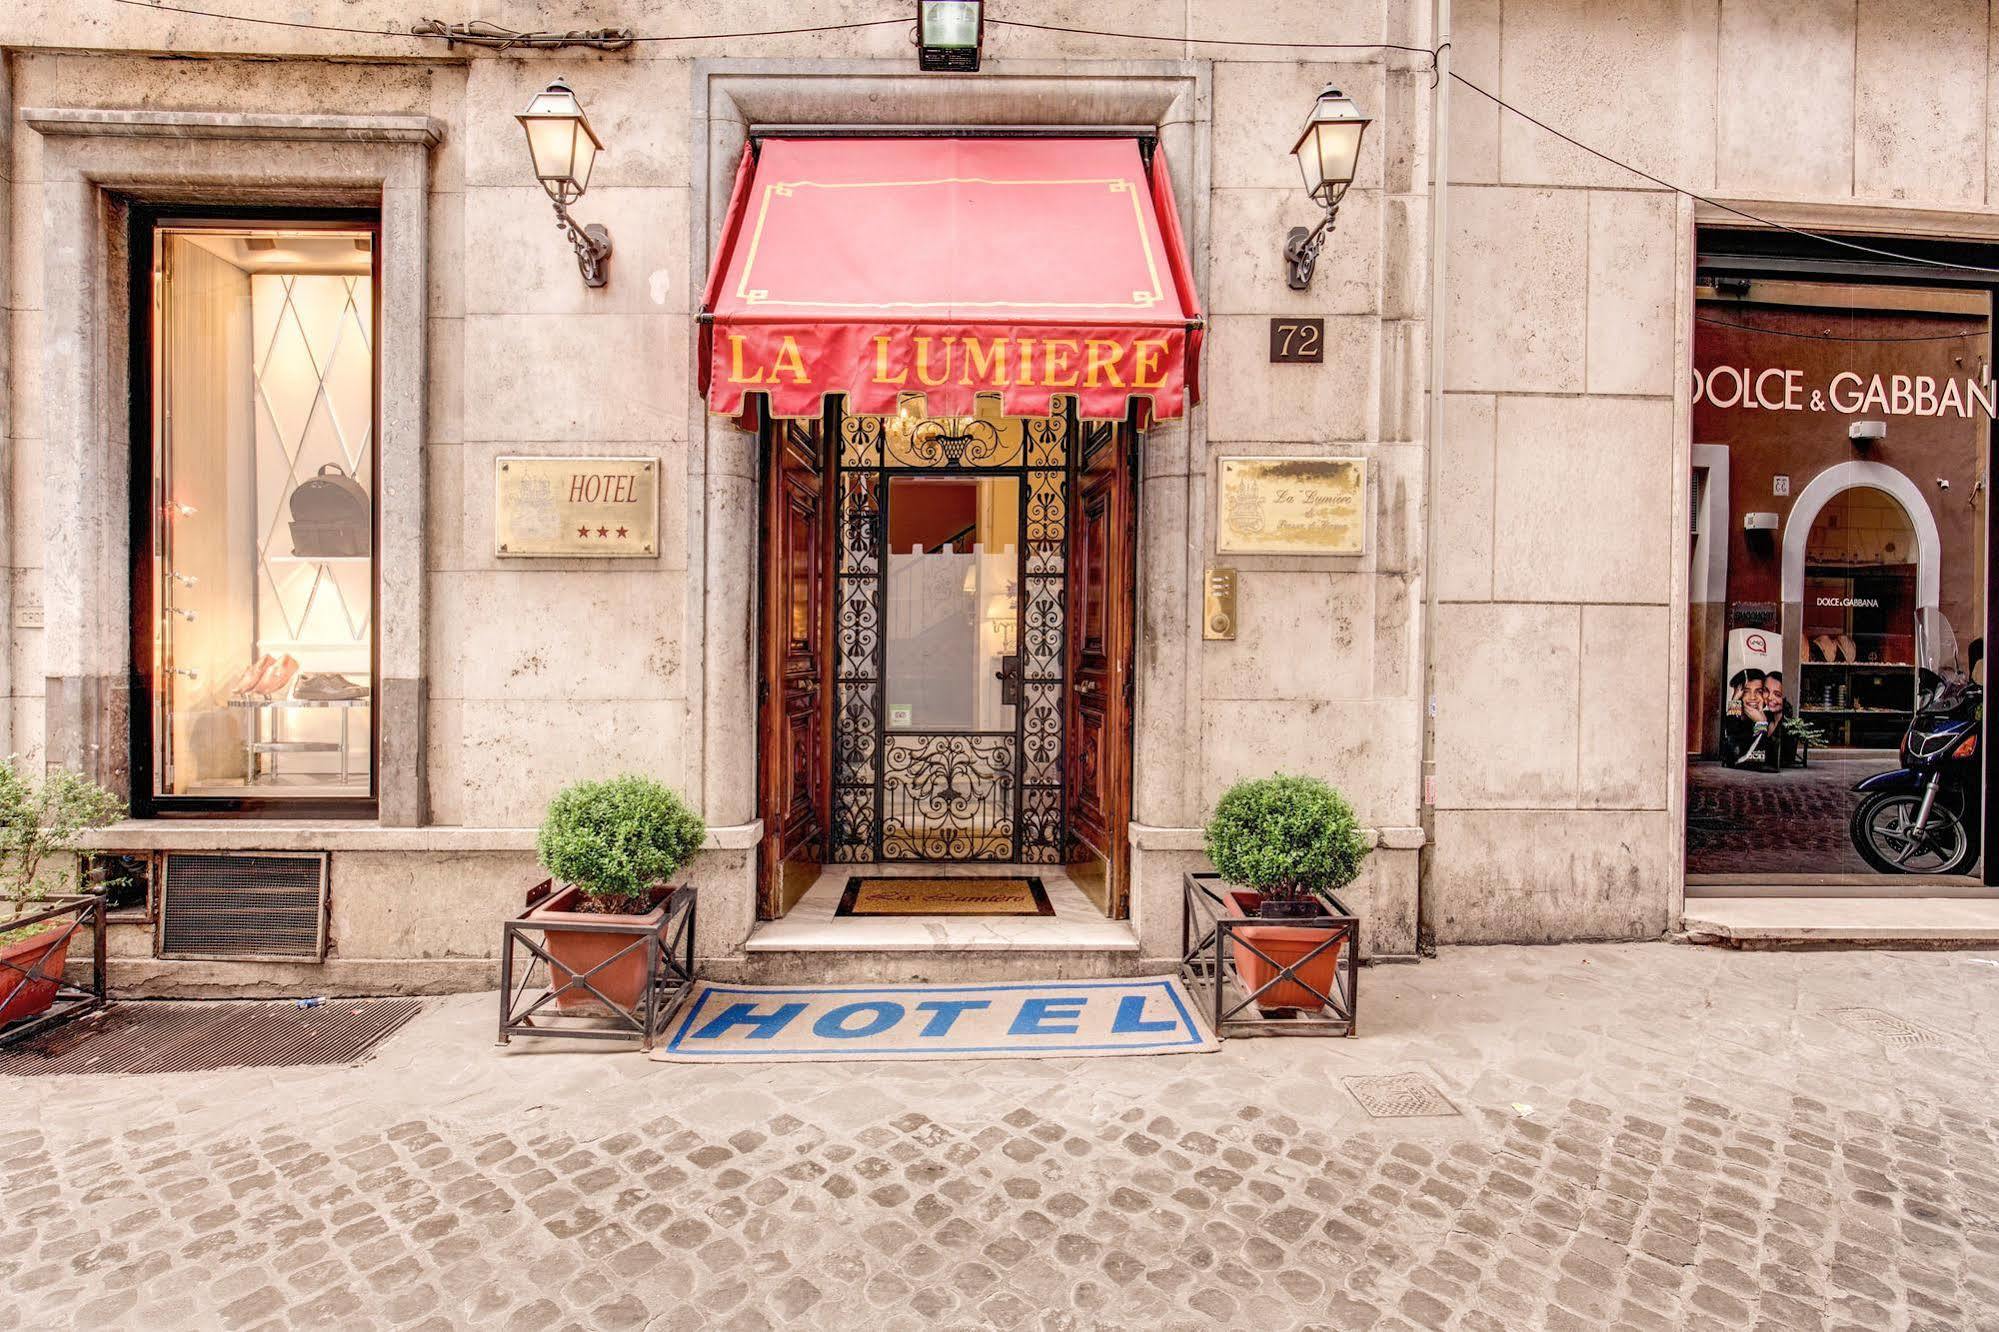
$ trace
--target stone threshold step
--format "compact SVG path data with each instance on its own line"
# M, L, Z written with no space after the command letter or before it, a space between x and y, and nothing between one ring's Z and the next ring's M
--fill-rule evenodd
M781 920L759 925L744 945L749 953L829 952L1014 953L1137 953L1139 941L1123 923L1104 920L1080 921L1042 917L901 917L788 922Z
M1684 911L1683 932L1693 940L1744 943L1805 943L1885 946L1958 947L1999 946L1999 893L1986 900L1938 897L1919 898L1747 897L1688 899Z

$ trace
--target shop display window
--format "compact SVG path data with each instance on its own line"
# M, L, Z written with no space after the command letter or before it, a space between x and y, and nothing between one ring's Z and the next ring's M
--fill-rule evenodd
M1993 429L1992 293L1977 286L1876 281L1855 265L1850 279L1800 279L1793 269L1759 273L1725 254L1704 264L1695 310L1692 492L1697 497L1689 574L1687 873L1761 884L1782 875L1978 874L1983 832L1981 675L1975 662L1987 626L1989 461Z
M153 232L150 633L140 657L151 681L152 795L159 799L365 799L372 795L375 572L375 237L371 227L162 225Z

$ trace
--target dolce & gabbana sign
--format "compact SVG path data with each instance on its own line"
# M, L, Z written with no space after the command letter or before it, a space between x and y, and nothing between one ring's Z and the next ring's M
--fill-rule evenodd
M1999 387L1987 372L1980 377L1866 373L1844 369L1817 383L1806 379L1807 372L1794 368L1721 365L1693 373L1693 404L1707 403L1717 408L1756 411L1829 413L1844 416L1969 418L1976 412L1994 418Z

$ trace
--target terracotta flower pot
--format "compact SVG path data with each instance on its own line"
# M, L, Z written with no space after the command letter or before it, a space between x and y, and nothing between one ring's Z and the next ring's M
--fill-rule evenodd
M642 913L603 913L578 910L584 895L580 887L566 885L527 914L545 927L544 945L552 958L552 987L557 988L556 1005L561 1010L579 1014L605 1013L605 1005L581 985L562 990L575 976L588 975L588 985L628 1011L635 1011L643 1005L648 978L648 957L644 946L633 947L646 927L656 928L665 947L665 920L672 887L654 889L651 908ZM630 927L616 932L563 928L564 920ZM593 969L628 947L632 950L592 975Z
M65 929L59 920L40 932L0 947L0 1026L37 1016L49 1009L55 998L74 930Z
M1326 947L1300 967L1297 962L1327 942L1328 930L1300 925L1258 924L1231 931L1232 962L1247 992L1254 993L1277 977L1283 967L1296 967L1294 979L1281 980L1257 997L1256 1005L1261 1011L1302 1010L1314 1013L1324 1005L1319 995L1334 996L1343 942ZM1262 896L1250 890L1230 889L1225 893L1236 917L1254 918ZM1274 961L1267 961L1249 948L1250 944Z

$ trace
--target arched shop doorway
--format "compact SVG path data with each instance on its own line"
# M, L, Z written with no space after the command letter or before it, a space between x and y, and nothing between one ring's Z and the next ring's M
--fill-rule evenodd
M1832 467L1812 480L1794 505L1784 535L1782 570L1786 662L1794 685L1789 700L1831 750L1896 749L1913 713L1918 690L1917 627L1919 616L1938 608L1940 540L1935 520L1919 489L1902 473L1881 463L1853 462Z
M1704 598L1690 597L1686 865L1690 890L1724 887L1728 893L1846 884L1895 893L1917 885L1872 869L1852 841L1859 781L1903 767L1899 749L1921 699L1924 666L1969 664L1933 659L1942 644L1970 645L1986 633L1991 540L1987 500L1992 434L1991 289L1975 284L1922 286L1850 265L1829 278L1793 259L1739 257L1704 235L1695 312L1693 432L1703 502L1695 526L1696 553L1706 550Z

